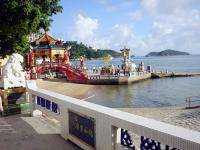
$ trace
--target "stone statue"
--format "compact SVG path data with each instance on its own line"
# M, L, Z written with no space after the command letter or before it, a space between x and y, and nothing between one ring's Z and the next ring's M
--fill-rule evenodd
M25 87L25 72L23 72L23 69L21 64L23 63L23 58L20 54L14 53L9 58L7 62L2 68L1 84L1 88L2 87L5 89L17 87Z

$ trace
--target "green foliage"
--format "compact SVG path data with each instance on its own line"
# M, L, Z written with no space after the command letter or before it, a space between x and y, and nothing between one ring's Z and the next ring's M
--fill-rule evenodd
M70 58L72 59L76 59L80 57L81 56L83 56L89 59L94 58L101 58L107 55L108 54L103 51L99 49L100 50L93 50L92 47L88 47L82 43L80 43L80 44L75 41L67 41L64 45L67 47L71 46L70 53Z
M50 16L57 13L62 11L62 7L58 4L60 0L0 0L0 55L4 55L3 56L17 52L22 54L28 47L28 41L27 37L32 33L37 33L40 29L44 29L46 32L49 29L51 21Z
M103 50L104 52L110 55L115 58L120 57L121 57L121 53L119 52L117 52L113 50Z

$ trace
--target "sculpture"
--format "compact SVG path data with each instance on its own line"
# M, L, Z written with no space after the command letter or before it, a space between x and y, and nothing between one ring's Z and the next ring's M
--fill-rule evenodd
M23 62L23 58L20 54L14 53L9 58L7 62L3 67L1 81L1 87L3 87L5 89L17 87L25 87L25 73L23 71L22 65L21 65Z

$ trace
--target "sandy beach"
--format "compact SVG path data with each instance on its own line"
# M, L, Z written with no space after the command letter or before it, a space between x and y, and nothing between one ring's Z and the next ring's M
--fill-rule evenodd
M79 84L66 82L65 80L37 80L37 86L43 89L44 89L55 92L68 96L74 97L75 98L82 99L87 98L89 91L94 87L93 85Z

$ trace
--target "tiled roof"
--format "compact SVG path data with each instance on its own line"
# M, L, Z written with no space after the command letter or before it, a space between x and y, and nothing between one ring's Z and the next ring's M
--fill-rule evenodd
M42 35L42 36L31 43L33 45L38 45L43 43L54 44L61 44L62 42L62 41L54 39L54 38L47 34L47 32L44 32L46 33Z

